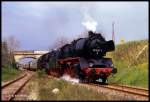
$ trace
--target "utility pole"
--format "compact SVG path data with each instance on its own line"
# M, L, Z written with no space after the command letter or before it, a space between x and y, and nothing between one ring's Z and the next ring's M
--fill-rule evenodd
M112 39L114 42L115 44L115 40L114 29L114 22L112 22Z

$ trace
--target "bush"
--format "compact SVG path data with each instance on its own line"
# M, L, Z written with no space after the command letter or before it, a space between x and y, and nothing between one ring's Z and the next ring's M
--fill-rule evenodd
M20 74L21 74L21 71L16 69L17 68L7 67L6 66L2 68L2 81L6 81L11 80L15 78Z

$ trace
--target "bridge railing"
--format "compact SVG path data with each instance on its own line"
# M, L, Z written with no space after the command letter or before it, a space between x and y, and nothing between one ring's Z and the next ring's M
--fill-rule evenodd
M38 54L36 55L40 54L44 54L50 52L48 51L36 51L32 50L34 51L14 51L13 54L15 55L19 55L23 54L21 55L27 54L31 54L35 55Z

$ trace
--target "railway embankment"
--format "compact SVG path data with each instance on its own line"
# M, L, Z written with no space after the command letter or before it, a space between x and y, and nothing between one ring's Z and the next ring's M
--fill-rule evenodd
M148 62L149 64L148 57L149 53L148 48L148 40L141 40L139 41L132 41L122 44L116 45L116 48L114 52L108 54L107 56L111 56L113 59L114 64L118 70L117 74L113 77L108 78L110 83L115 83L123 85L127 85L139 87L148 88Z
M26 100L139 100L135 97L133 97L127 94L119 94L123 92L118 92L107 89L100 87L91 86L86 84L87 85L82 85L76 82L72 82L52 77L47 75L40 71L36 73L27 84L25 88L25 90L28 94L28 96Z

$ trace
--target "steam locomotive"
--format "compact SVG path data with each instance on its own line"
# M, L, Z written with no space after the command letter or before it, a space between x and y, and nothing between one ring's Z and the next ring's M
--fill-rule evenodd
M60 77L66 74L71 76L72 77L80 79L80 82L94 82L99 79L103 80L102 81L102 83L106 83L106 81L109 75L117 73L117 69L114 66L111 58L105 58L106 53L115 50L115 48L113 40L106 41L104 37L99 33L98 33L90 31L88 33L88 37L82 38L80 38L71 42L70 44L67 44L58 49L45 54L38 59L37 67L41 69L44 68L47 73L48 74L56 77Z

